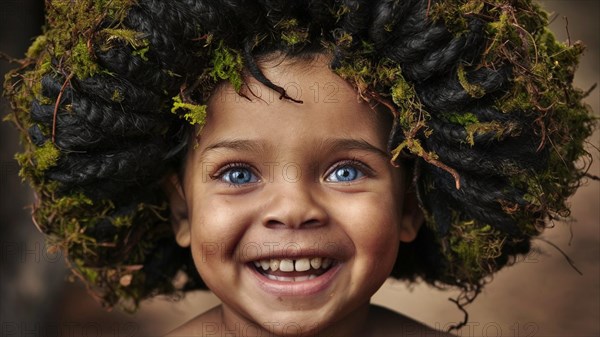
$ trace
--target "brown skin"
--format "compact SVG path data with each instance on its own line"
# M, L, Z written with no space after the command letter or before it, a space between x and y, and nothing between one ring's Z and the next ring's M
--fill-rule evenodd
M405 180L403 169L392 166L385 150L390 127L389 119L360 99L350 85L329 70L326 57L320 56L311 61L270 60L263 64L263 71L267 77L285 87L293 98L303 100L303 104L278 99L277 95L253 79L249 79L245 94L253 100L241 99L227 83L219 87L208 102L207 122L202 130L198 145L189 152L182 181L174 174L167 184L177 241L182 247L190 247L198 271L210 289L222 300L223 304L201 315L174 331L171 335L210 335L212 329L244 335L318 336L395 335L408 327L418 327L418 331L434 331L403 316L369 304L370 299L389 275L395 262L399 244L413 240L422 221L422 215L413 209L403 212L403 206L415 203L404 196ZM263 281L253 268L253 261L287 256L290 247L307 257L329 257L337 261L336 271L328 282L309 293L292 281L291 292L282 294L265 289ZM232 179L235 170L243 170L244 181ZM338 174L350 174L353 178L344 182Z
M349 325L344 331L354 331L354 333L344 334L334 328L323 331L314 332L310 337L332 337L336 336L355 337L450 337L454 335L432 329L410 318L380 306L370 305L365 319L358 324ZM196 317L167 335L171 337L196 336L231 336L234 331L240 332L244 337L266 336L270 337L274 335L251 328L239 328L236 330L225 330L223 324L223 307L220 305Z

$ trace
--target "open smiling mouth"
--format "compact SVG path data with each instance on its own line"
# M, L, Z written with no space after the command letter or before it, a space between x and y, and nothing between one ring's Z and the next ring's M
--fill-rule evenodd
M315 257L311 258L287 259L266 259L252 262L256 270L261 274L272 280L287 282L300 282L314 279L329 271L336 263L336 261L329 258Z

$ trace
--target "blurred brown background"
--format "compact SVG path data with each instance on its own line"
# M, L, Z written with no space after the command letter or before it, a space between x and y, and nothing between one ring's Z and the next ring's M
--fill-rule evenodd
M46 253L43 239L30 221L29 212L24 206L32 202L30 191L17 177L18 168L12 157L18 148L16 131L7 123L0 123L0 336L158 336L179 325L219 301L211 293L197 292L181 300L158 298L145 302L137 314L131 315L117 311L105 312L87 295L80 284L64 282L66 271L61 257ZM557 250L539 239L534 242L536 251L523 258L521 263L500 272L475 302L467 307L471 321L458 335L467 336L600 336L600 183L589 181L571 200L573 221L557 223L542 236L558 246L572 258L583 275L576 273ZM600 81L600 0L543 0L542 5L555 17L551 27L561 40L582 40L588 46L575 81L578 87L585 89ZM424 285L408 287L404 284L390 281L374 296L374 302L387 306L439 329L443 329L462 319L462 314L447 298L456 296L457 292L436 290ZM22 55L43 23L43 0L0 0L0 50L14 56ZM586 100L598 116L600 92L597 88ZM595 161L590 173L600 176L599 153L590 146ZM596 147L600 147L600 135L598 131L589 141ZM0 60L0 75L12 66ZM0 106L3 117L8 104L3 99Z

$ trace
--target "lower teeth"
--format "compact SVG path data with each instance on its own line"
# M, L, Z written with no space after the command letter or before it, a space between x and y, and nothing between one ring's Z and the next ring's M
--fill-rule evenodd
M288 277L282 276L278 276L267 274L265 274L266 277L272 280L274 280L286 282L299 282L313 279L317 277L318 276L313 274L308 276Z

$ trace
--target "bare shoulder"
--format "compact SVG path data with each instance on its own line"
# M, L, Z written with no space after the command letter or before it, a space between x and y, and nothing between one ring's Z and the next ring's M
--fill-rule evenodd
M436 330L408 317L383 307L371 305L369 312L367 332L367 336L395 336L400 337L404 336L419 337L452 337L453 335L445 332Z
M219 330L221 323L221 304L195 317L181 326L170 332L165 335L166 337L201 336L214 333Z

